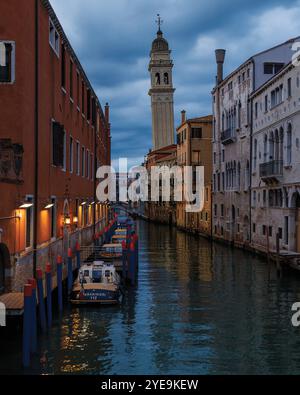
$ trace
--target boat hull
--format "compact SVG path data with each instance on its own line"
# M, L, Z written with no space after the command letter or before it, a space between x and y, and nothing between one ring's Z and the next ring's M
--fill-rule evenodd
M71 303L75 305L82 305L101 304L106 305L115 304L119 303L120 294L119 290L114 291L110 290L102 289L88 289L90 290L73 291L71 298Z

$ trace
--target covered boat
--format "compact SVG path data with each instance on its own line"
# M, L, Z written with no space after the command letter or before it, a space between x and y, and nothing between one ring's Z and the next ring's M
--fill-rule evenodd
M115 304L119 303L120 295L120 277L117 273L114 265L100 261L96 261L82 266L79 271L78 277L73 287L71 298L71 303L76 305L87 304Z

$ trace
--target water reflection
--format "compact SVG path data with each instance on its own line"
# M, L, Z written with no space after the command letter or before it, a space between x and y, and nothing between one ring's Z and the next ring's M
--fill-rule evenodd
M300 301L300 277L298 273L287 271L279 280L274 266L250 254L207 241L166 227L141 222L139 226L140 242L140 260L139 281L136 288L127 290L124 302L120 307L106 308L68 309L49 335L40 338L41 358L34 368L34 372L50 374L207 374L300 374L300 331L291 326L291 305L296 301ZM12 366L19 355L15 353L9 359ZM5 364L0 356L0 369Z

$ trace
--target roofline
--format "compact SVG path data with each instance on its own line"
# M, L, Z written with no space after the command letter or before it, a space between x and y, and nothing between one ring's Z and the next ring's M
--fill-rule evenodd
M296 67L292 64L292 61L291 61L281 69L278 73L273 76L261 86L250 95L251 100L252 99L257 96L263 91L270 86L275 82L275 80L279 79L290 70L291 70Z
M228 80L242 68L246 66L249 63L254 62L254 58L270 51L280 47L287 44L295 42L298 39L300 39L300 36L298 36L283 42L272 47L257 53L253 55L249 58L236 69L227 76L218 84L214 87L212 91L213 93L215 92L217 88L221 88Z
M186 121L176 128L176 132L177 131L183 127L185 125L193 123L199 123L208 124L212 124L213 120L213 115L208 115L206 116L205 116L197 118L191 118L186 120ZM211 117L211 121L206 119L210 117Z
M68 48L72 56L73 60L75 60L77 67L81 73L85 80L89 88L93 94L99 107L99 108L104 121L106 119L105 118L103 110L99 99L98 96L93 88L91 83L85 72L83 67L72 46L59 20L49 0L40 0L42 5L46 8L52 21L55 25L56 28L60 34L65 46Z

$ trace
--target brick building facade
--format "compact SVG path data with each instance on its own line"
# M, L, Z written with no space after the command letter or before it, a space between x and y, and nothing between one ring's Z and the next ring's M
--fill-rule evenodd
M53 263L58 253L65 256L69 246L74 248L76 241L86 245L92 243L95 231L104 226L108 215L108 206L96 202L96 171L98 165L110 165L110 125L108 104L104 111L68 39L49 2L41 0L12 0L0 3L1 22L0 27L0 181L1 202L0 209L0 291L20 290L25 280L33 275L36 267L43 267L48 261Z

